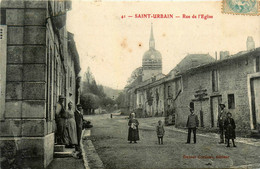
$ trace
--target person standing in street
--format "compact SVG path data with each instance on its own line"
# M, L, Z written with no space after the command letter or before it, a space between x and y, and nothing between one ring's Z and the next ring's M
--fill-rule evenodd
M194 139L194 144L196 144L196 130L199 125L199 123L198 116L194 114L194 109L190 108L190 113L191 113L188 117L187 123L186 126L188 129L188 133L187 142L185 143L190 144L191 135L191 131L193 131L193 136L194 134L193 141Z
M158 139L158 144L163 144L163 137L165 132L164 127L161 120L160 121L159 119L158 124L156 127L156 131Z
M227 118L225 120L224 125L225 133L225 137L227 140L227 146L225 147L230 147L230 139L232 140L233 146L234 147L236 147L234 140L236 138L235 129L236 127L234 119L233 120L232 115L229 111L227 114Z
M68 103L67 118L67 126L68 138L69 142L67 146L65 147L68 148L73 148L78 144L77 137L77 132L75 119L73 110L72 109L73 104L71 101Z
M67 136L66 131L66 117L67 119L66 112L64 107L64 103L65 97L61 95L60 94L58 103L56 105L55 119L57 131L56 129L56 138L57 144L65 145L68 144Z
M82 111L82 106L79 104L77 104L76 111L74 113L76 125L77 133L77 139L78 143L75 148L75 150L79 152L78 157L81 158L82 158L82 151L80 145L82 132L83 122L84 121Z
M135 117L135 113L131 113L129 122L128 123L129 128L128 135L128 142L129 140L131 144L133 140L135 144L136 142L137 144L137 140L139 140L139 132L138 127L139 123L137 119Z
M218 116L217 126L219 127L220 140L219 144L226 143L227 141L224 137L224 123L227 116L227 113L225 108L225 104L219 104L220 110L220 112ZM224 141L225 139L225 143Z

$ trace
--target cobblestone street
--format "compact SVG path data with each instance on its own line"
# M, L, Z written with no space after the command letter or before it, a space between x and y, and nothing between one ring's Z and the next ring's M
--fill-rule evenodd
M237 148L228 148L222 144L218 144L218 139L205 133L197 135L197 144L185 144L187 135L183 130L177 130L172 126L165 126L166 133L164 140L164 145L158 145L155 129L158 120L164 118L160 117L148 118L142 118L138 119L140 124L139 128L140 140L137 144L128 144L127 139L128 129L126 116L119 116L118 114L114 114L112 120L109 114L103 115L85 116L86 119L91 120L94 126L91 131L91 139L101 159L104 164L105 168L185 168L189 167L196 168L214 168L218 167L222 168L239 167L259 168L260 148L258 145L252 145L245 143L237 142Z

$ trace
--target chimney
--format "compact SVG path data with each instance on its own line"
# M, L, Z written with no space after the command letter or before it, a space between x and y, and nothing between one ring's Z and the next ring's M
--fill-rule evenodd
M247 47L247 51L249 51L255 49L255 43L252 36L248 36L247 39L247 43L246 41L247 45L246 43Z
M217 60L217 51L215 51L215 60Z
M220 51L220 60L225 59L229 57L229 51Z

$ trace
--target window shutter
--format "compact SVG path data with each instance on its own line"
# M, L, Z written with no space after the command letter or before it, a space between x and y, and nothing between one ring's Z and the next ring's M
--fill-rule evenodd
M7 26L5 25L0 25L0 60L0 95L0 120L3 119L4 119L5 105L6 86L6 69L7 51Z

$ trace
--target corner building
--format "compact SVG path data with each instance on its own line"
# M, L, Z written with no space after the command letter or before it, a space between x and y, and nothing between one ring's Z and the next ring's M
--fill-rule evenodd
M59 95L63 95L66 97L65 106L70 100L75 104L79 102L79 79L78 74L80 70L79 58L73 38L73 34L67 32L66 27L66 12L71 9L71 1L13 1L5 0L1 2L1 22L0 33L1 51L0 60L1 66L0 91L1 95L0 100L0 134L1 168L13 168L17 167L24 168L46 168L53 158L54 145L55 119L54 121L55 107Z

